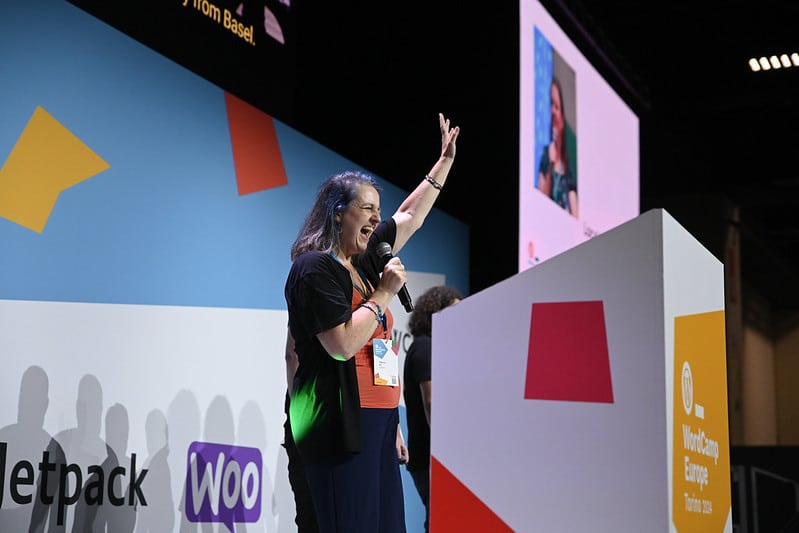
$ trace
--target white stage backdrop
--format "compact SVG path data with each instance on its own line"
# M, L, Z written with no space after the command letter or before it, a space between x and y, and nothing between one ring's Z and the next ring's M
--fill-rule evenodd
M39 518L71 527L74 521L95 520L88 517L92 467L99 464L106 477L110 446L120 467L121 488L97 497L97 509L117 511L107 524L146 522L152 531L167 531L196 522L222 522L234 531L236 522L254 522L259 531L294 531L294 504L286 476L286 456L282 446L283 402L286 384L284 354L287 312L273 310L0 300L0 342L4 363L0 402L0 487L7 486L0 499L0 525L22 531ZM412 338L407 329L408 315L396 301L391 305L395 318L394 337L399 341L401 366ZM56 500L37 516L39 463L53 464L48 491ZM443 275L409 272L408 285L412 298L445 281ZM243 475L250 463L258 467L252 476ZM29 483L14 471L31 472ZM191 467L198 455L206 468ZM57 441L66 459L53 453ZM110 502L115 496L124 499L122 506ZM184 498L192 494L192 505L187 507Z

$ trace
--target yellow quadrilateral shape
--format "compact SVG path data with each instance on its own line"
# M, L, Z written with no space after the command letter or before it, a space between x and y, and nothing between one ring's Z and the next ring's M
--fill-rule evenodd
M724 311L711 312L675 317L673 420L673 522L678 533L722 533L731 513L731 488L726 369L725 317Z
M40 106L37 107L6 161L0 169L0 216L41 234L61 192L111 167L71 132Z

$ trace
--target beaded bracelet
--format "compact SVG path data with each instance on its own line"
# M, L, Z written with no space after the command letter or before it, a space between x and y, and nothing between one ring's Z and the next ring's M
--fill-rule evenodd
M431 184L434 188L440 191L442 190L443 186L443 185L428 175L425 175L425 180Z
M378 323L382 325L384 329L387 329L387 319L385 313L378 303L373 300L364 300L358 307L365 307L372 311L377 319Z
M369 299L368 300L364 300L364 302L362 303L370 304L374 305L376 308L378 316L381 317L385 314L381 307L376 301Z
M359 305L359 307L365 308L371 311L374 315L379 324L381 321L380 316L377 310L366 302L364 302Z

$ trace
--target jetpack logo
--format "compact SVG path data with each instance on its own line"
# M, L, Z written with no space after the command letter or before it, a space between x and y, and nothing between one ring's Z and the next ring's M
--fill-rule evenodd
M190 522L222 522L233 533L235 522L256 522L260 519L262 496L261 479L263 462L261 452L256 448L201 442L193 442L189 447L187 454L187 472L185 506L185 515Z
M68 507L76 505L82 498L88 506L100 506L108 504L117 507L126 506L148 505L141 487L149 470L143 469L137 472L136 462L137 454L131 454L129 468L116 464L109 468L104 468L105 463L89 465L84 472L80 465L66 462L62 453L56 453L56 450L43 450L40 462L36 465L27 460L22 460L12 465L6 465L9 443L0 441L0 508L2 508L7 480L10 497L16 505L41 505L49 507L56 504L57 514L56 519L58 527L64 525ZM118 492L119 483L128 477L127 489Z

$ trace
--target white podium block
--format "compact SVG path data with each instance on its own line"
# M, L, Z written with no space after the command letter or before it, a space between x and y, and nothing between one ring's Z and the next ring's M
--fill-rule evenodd
M433 531L628 532L732 532L725 346L723 265L665 211L656 209L474 295L434 316L432 377L435 394L431 441L431 526Z

